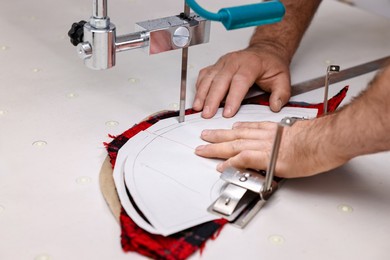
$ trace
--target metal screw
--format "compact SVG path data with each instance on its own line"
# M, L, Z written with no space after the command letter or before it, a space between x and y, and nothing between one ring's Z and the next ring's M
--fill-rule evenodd
M189 43L190 39L190 33L188 29L188 28L182 26L178 28L177 28L174 33L172 39L173 42L175 46L181 48L185 47Z
M239 181L243 182L247 181L247 177L243 176L239 178Z
M92 46L87 42L82 42L77 45L77 50L78 56L82 59L87 59L91 57L92 55Z

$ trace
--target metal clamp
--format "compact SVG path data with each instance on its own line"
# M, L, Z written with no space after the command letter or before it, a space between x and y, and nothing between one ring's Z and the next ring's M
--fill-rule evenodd
M84 30L82 42L78 44L77 49L80 58L84 60L85 65L89 68L97 70L108 69L116 65L116 52L120 52L140 48L148 48L148 54L154 54L172 50L178 49L209 42L210 22L194 14L184 14L136 23L136 32L119 36L116 36L116 26L110 22L110 18L107 14L107 0L93 0L93 13L88 22L84 24Z
M330 65L327 67L327 71L325 79L324 99L323 106L323 115L326 115L328 112L328 95L330 76L331 74L338 73L340 70L340 66L336 65Z
M218 199L213 204L209 206L208 211L221 217L226 219L236 226L244 228L257 213L278 187L278 183L273 180L274 176L275 168L284 127L293 125L299 119L286 117L278 124L272 149L270 161L266 172L262 171L258 172L251 169L241 170L231 167L227 168L221 175L221 179L225 180L227 185Z

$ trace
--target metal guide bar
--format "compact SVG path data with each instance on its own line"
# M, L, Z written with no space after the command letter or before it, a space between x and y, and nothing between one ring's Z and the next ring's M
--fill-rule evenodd
M180 95L179 116L179 123L180 123L184 122L185 118L185 111L186 91L187 82L188 52L188 47L184 47L182 50L182 54L181 75ZM190 9L188 5L184 2L184 13L185 17L189 17L190 13Z
M336 74L332 75L332 84L339 82L371 72L379 69L383 67L386 63L390 64L390 56L385 57L365 63L346 69L341 70ZM324 87L324 83L327 76L322 76L317 78L313 79L300 83L292 85L292 96L294 96L314 90L319 88Z

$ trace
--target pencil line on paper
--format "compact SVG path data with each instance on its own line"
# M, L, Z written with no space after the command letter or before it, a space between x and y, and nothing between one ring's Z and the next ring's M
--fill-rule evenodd
M173 178L165 173L159 170L154 168L147 164L143 163L141 163L141 166L143 166L152 170L158 173L163 175L176 183L197 194L201 194L201 193L187 186L182 183L178 182L175 178Z

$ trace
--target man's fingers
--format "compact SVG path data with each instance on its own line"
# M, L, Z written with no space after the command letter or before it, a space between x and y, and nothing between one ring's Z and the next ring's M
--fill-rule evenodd
M201 70L199 73L196 85L196 95L193 104L193 109L197 111L199 111L203 109L205 100L207 96L214 77L219 72L213 67L215 66L211 66Z
M200 156L211 158L224 158L224 159L232 157L246 150L261 150L265 151L270 150L272 144L270 140L273 140L274 131L263 130L259 129L243 128L244 129L226 130L204 130L201 135L202 139L213 144L202 145L196 148L195 153Z
M203 118L209 118L214 116L221 102L224 98L229 89L232 79L236 71L234 67L227 63L225 63L223 67L214 77L211 83L208 94L205 101L204 106L204 110L202 114Z
M270 87L271 91L271 95L269 100L270 102L270 107L273 112L279 112L284 105L288 102L291 96L291 91L290 80L288 76L286 75L281 75L277 78L277 82Z
M232 157L224 162L220 163L217 167L217 170L221 172L224 170L228 167L234 167L240 169L245 169L249 168L259 170L266 170L269 160L269 156L270 155L265 152L261 151L250 150L246 150L242 152L233 157Z
M224 159L229 158L235 156L245 150L252 150L261 149L262 143L261 141L252 140L244 139L238 139L233 141L214 144L203 145L196 148L195 153L200 156L210 158L219 158Z
M234 75L232 79L230 84L230 88L227 96L224 108L223 116L228 118L234 116L237 112L239 108L241 103L249 89L253 84L255 82L256 76L249 73L246 70L240 69Z
M257 129L261 129L271 131L276 130L276 123L272 122L268 122L263 121L265 122L238 122L234 123L232 129L241 129L246 128Z
M226 129L210 130L203 130L201 134L201 138L206 141L212 143L218 143L231 141L239 139L244 139L255 140L253 139L261 140L269 138L275 132L261 129L251 128L242 128L240 129L236 129L230 130Z

